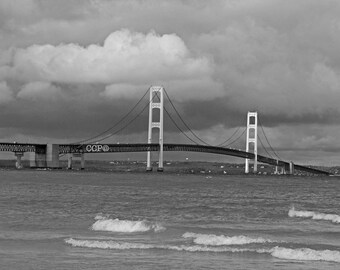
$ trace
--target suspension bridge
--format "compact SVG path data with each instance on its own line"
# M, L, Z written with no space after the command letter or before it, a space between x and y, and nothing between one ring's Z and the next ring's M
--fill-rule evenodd
M297 170L313 174L330 175L327 171L296 164L290 161L283 160L272 147L261 123L260 124L261 130L269 149L267 149L258 133L258 128L259 120L257 112L248 112L247 117L247 125L242 131L240 126L234 133L218 145L211 145L198 136L183 119L165 89L160 86L151 86L132 108L111 127L96 135L78 142L74 142L67 144L41 144L0 142L0 151L13 152L16 157L16 164L17 168L22 168L22 158L25 152L29 152L33 153L30 159L30 166L36 168L59 168L59 161L61 156L68 155L68 168L72 169L72 158L81 158L81 169L85 168L85 154L117 153L128 152L147 152L147 162L146 171L152 171L151 152L158 152L158 171L163 171L163 151L177 151L207 153L237 157L245 160L245 173L249 173L249 166L251 159L253 162L253 173L257 172L258 163L268 164L276 167L276 171L280 167L283 173L293 174ZM148 138L147 143L103 143L129 126L137 120L148 107L149 111ZM164 143L163 125L164 115L164 111L172 123L184 137L192 143L184 144ZM246 133L246 149L243 151L230 147L240 140ZM164 93L170 107L175 113L181 124L179 124L164 105ZM158 129L158 143L152 141L154 129ZM266 155L258 155L258 143L259 141ZM144 98L149 92L149 100L142 105ZM135 112L139 106L143 106L138 113ZM157 122L154 118L158 118Z

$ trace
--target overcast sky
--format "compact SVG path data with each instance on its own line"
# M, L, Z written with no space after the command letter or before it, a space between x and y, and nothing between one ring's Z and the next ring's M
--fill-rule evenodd
M283 158L300 162L340 164L340 43L340 0L334 0L174 0L170 1L150 0L0 0L0 141L43 142L71 142L93 136L114 124L135 104L151 85L163 85L166 89L183 118L199 137L211 144L218 145L240 128L240 133L245 128L247 111L258 111L261 122L271 144ZM136 122L106 142L147 142L147 110ZM165 142L189 142L166 117ZM244 140L238 143L235 148L245 148ZM174 113L168 103L168 112Z

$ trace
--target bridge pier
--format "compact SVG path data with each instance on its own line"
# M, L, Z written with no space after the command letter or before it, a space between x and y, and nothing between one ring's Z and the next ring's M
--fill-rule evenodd
M286 174L286 171L285 166L282 166L281 169L281 173L282 175Z
M81 170L84 170L85 168L85 155L83 152L81 155Z
M73 157L76 158L80 158L80 169L83 170L85 169L85 154L83 153L75 153L71 154L68 154L68 162L67 169L71 170L73 167Z
M60 168L59 163L59 144L47 144L46 149L46 164L48 168Z
M152 155L151 151L148 151L147 154L147 164L146 171L148 172L152 172L153 169L151 163L151 153Z
M22 162L22 158L24 154L23 152L15 152L16 160L16 161L15 165L17 169L22 169L23 167Z
M60 168L59 165L59 144L47 144L46 146L40 149L36 149L36 152L33 152L30 158L30 167L37 168Z
M295 163L291 162L289 164L289 173L290 175L294 175L294 164Z
M42 153L34 152L31 154L30 161L30 167L33 168L45 168L47 167L46 160L46 153Z
M72 154L68 154L68 162L67 169L71 170L72 168Z

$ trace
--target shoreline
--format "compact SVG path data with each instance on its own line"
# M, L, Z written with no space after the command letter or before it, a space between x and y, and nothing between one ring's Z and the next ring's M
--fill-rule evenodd
M0 170L22 170L61 171L103 172L122 173L147 173L180 174L203 175L218 175L222 176L233 175L244 175L282 176L282 174L275 174L275 168L276 167L264 164L259 164L257 173L250 172L249 174L244 174L244 164L234 163L213 162L199 161L164 161L164 172L157 172L157 163L153 161L153 172L146 172L146 161L115 160L87 160L85 164L85 170L80 170L80 161L74 161L73 167L71 170L67 169L67 161L65 160L60 161L60 169L38 168L30 168L29 164L29 160L23 160L23 168L19 169L15 168L15 160L0 160ZM340 167L322 167L322 169L329 171L333 174L337 175L340 171ZM310 174L297 171L293 176L305 176Z

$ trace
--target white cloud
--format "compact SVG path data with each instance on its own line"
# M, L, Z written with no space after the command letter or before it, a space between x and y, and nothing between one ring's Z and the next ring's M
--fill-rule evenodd
M46 45L34 45L24 49L18 49L15 54L14 59L13 76L24 81L48 81L68 83L115 83L138 82L148 83L156 78L159 80L170 80L174 78L178 78L182 79L202 76L211 73L211 67L209 61L204 58L193 58L182 40L175 34L164 35L160 36L153 32L146 34L130 32L128 29L114 32L108 36L104 42L103 46L93 44L87 47L83 47L76 44L62 44L58 46Z

